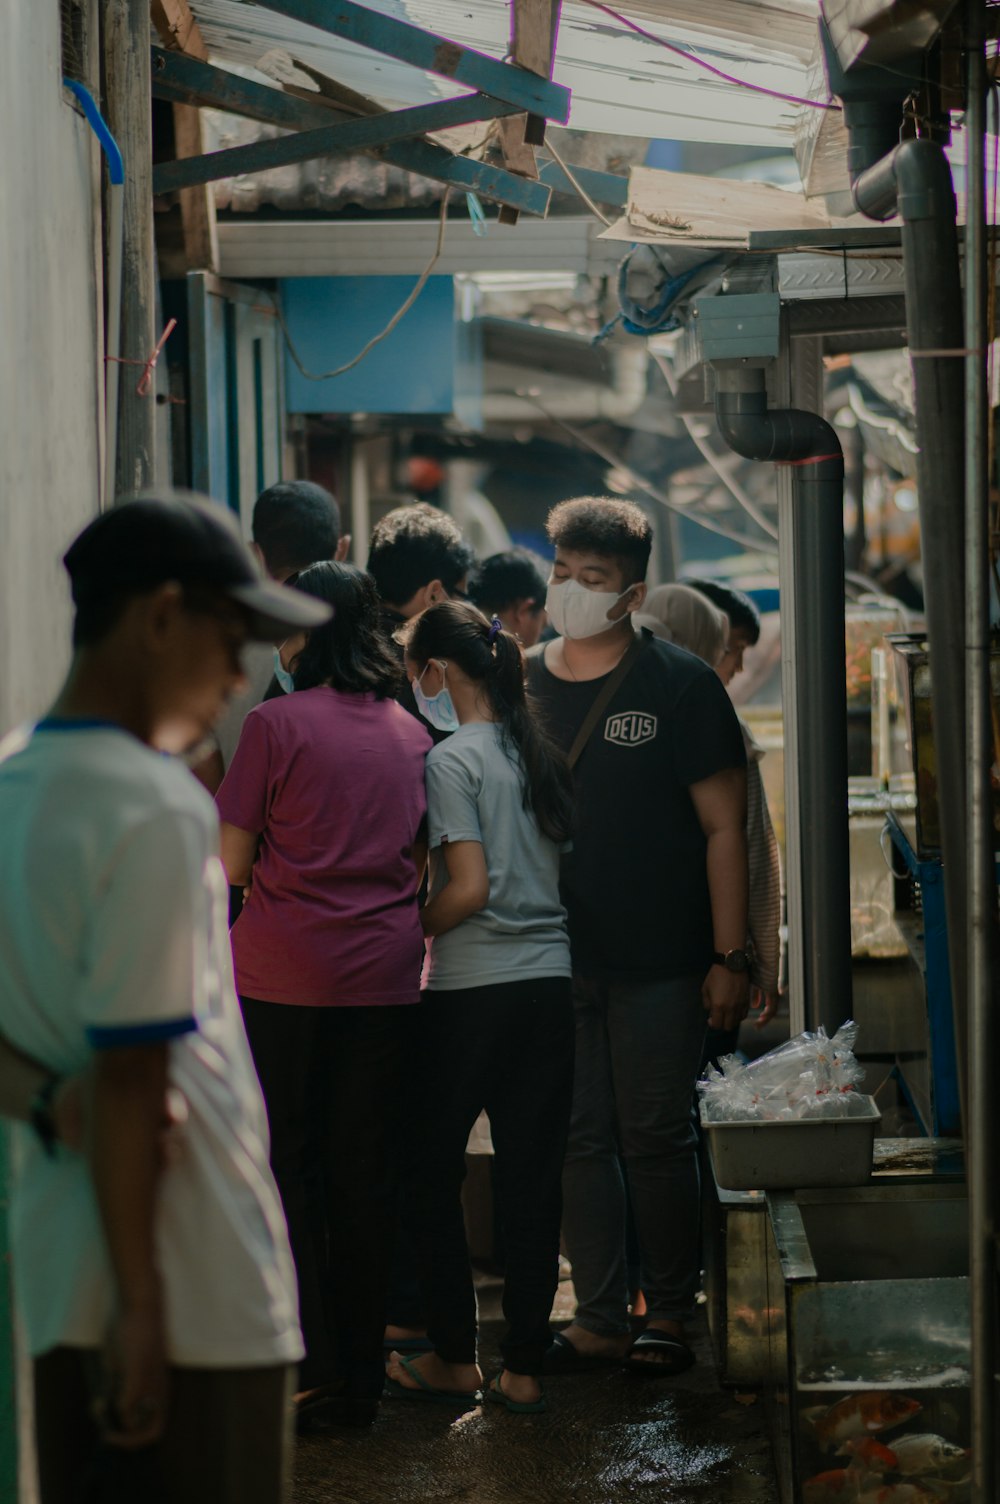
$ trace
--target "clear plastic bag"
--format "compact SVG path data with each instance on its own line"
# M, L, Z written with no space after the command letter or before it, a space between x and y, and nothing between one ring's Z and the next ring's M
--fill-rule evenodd
M848 1020L831 1039L822 1026L814 1033L804 1032L748 1064L733 1055L721 1058L718 1069L710 1066L698 1086L705 1121L791 1121L819 1117L837 1118L850 1116L858 1100L857 1089L865 1074L854 1055L858 1024Z

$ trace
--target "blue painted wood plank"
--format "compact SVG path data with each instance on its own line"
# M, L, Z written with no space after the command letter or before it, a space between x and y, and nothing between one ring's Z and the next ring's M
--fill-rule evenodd
M628 177L584 168L569 164L574 177L591 197L602 204L623 208L628 204ZM540 166L539 179L557 193L568 195L580 200L580 195L559 164L553 161Z
M341 112L244 78L191 57L154 47L152 51L152 85L154 97L195 106L205 105L265 123L299 131L321 129L345 118ZM406 170L544 218L552 191L542 184L447 151L434 143L417 139L365 148L365 152Z
M350 0L267 0L268 8L398 60L458 82L556 122L564 122L569 118L570 90L519 67L505 63L389 15L373 11Z
M515 112L513 105L476 94L334 124L298 134L158 164L153 168L153 193L160 194L194 185L311 159L322 155L350 153L365 147L377 148L385 143Z

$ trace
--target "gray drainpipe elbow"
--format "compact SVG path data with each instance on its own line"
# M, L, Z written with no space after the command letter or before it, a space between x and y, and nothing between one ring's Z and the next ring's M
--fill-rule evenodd
M796 409L768 410L762 371L759 388L751 390L718 390L716 394L716 415L721 433L731 448L744 457L760 461L795 462L810 470L812 479L841 483L843 476L843 455L839 439L834 429L818 414Z

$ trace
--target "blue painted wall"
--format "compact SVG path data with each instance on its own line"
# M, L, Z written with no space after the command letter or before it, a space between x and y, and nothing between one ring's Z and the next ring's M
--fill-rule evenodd
M303 377L286 349L286 410L291 413L337 413L436 414L453 412L456 386L456 331L453 278L431 277L417 300L395 329L350 371L336 378L316 382ZM348 362L388 323L414 287L413 277L376 277L285 278L280 285L283 309L290 336L304 366L318 373Z

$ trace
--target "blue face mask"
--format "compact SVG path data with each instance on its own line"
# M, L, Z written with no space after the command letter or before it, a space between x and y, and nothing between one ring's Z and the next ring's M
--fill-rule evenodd
M440 692L433 696L427 696L421 687L420 682L429 665L427 665L418 679L413 682L413 691L418 709L426 721L435 729L445 733L450 733L458 730L460 724L455 711L450 692L445 685Z
M294 691L294 679L291 671L285 668L281 661L279 648L275 647L274 652L275 665L274 670L275 677L282 690L287 694Z

